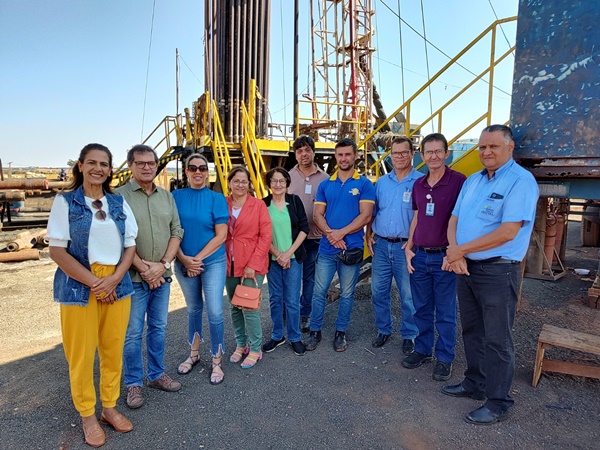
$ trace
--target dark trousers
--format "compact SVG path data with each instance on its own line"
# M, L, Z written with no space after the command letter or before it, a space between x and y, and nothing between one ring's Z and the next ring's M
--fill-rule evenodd
M484 405L494 412L503 411L511 407L514 402L510 395L510 391L514 376L515 366L515 355L512 330L514 322L516 305L521 276L521 264L487 263L468 262L469 276L457 275L457 286L467 366L462 384L465 390L476 392L485 392L488 399Z
M307 255L302 264L302 286L300 298L300 317L310 317L312 306L312 300L314 288L316 259L318 254L320 239L305 239L304 245Z

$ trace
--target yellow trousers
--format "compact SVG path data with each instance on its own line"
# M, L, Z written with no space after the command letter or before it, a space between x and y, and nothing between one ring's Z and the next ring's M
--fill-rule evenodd
M83 418L95 414L96 394L94 383L94 366L96 349L98 351L100 366L100 397L103 407L110 408L115 406L120 394L124 340L129 319L131 304L130 296L112 304L107 304L97 301L95 295L91 293L87 306L60 304L63 346L69 369L70 383L72 399L75 407ZM108 266L93 264L91 268L92 273L101 279L115 272L115 266Z

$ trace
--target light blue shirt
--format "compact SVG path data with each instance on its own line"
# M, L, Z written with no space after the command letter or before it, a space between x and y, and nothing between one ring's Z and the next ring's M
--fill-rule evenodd
M502 223L511 222L523 222L522 226L514 239L499 246L488 250L470 253L465 255L468 259L477 260L499 257L505 259L522 261L526 254L534 222L537 202L539 195L538 185L532 174L518 165L511 159L497 170L489 180L486 170L473 174L466 180L462 188L452 214L458 218L456 237L458 245L472 241L497 229Z
M395 170L379 178L375 186L376 196L376 200L374 210L374 220L372 226L374 233L385 238L408 238L410 225L413 219L414 211L412 208L412 194L413 186L416 180L425 175L413 168L409 174L401 180L398 180Z

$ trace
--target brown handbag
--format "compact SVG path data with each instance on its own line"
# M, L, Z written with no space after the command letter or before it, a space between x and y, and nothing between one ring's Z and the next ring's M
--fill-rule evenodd
M232 305L240 309L253 310L258 310L260 307L261 293L261 289L257 287L247 286L239 283L236 287L233 297L231 301ZM258 284L254 277L254 282L258 287ZM244 279L243 277L241 282L242 284Z

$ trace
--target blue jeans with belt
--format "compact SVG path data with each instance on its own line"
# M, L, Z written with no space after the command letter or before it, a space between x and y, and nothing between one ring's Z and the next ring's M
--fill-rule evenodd
M419 333L415 341L415 352L431 356L434 345L434 327L438 334L438 338L435 347L435 355L437 360L447 363L453 362L455 355L454 349L456 340L457 316L456 289L456 276L454 272L445 271L441 269L445 252L439 253L427 253L422 250L416 249L416 253L412 260L412 264L415 270L410 277L410 282L415 310L414 317Z
M464 346L467 363L467 367L462 384L465 390L472 392L485 392L487 399L485 406L495 412L501 412L511 407L514 402L510 395L510 389L513 381L515 368L515 354L512 330L515 316L519 287L521 279L521 265L504 263L479 263L475 262L467 262L470 276L458 275L457 285Z
M418 333L418 329L414 321L415 310L411 290L405 252L403 248L404 242L391 243L376 235L373 247L374 254L372 260L372 300L375 316L375 324L379 333L389 335L393 333L393 322L391 310L391 293L392 279L394 279L400 295L400 302L402 317L400 332L404 339L415 339Z

